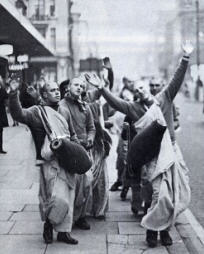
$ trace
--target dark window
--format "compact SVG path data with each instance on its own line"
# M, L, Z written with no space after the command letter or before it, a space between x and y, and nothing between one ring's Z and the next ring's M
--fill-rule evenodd
M55 0L50 0L50 16L55 16Z

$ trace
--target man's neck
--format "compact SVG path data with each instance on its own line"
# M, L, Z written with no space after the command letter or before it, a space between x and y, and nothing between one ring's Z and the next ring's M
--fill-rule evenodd
M58 103L54 103L48 102L46 105L51 107L52 109L57 110L58 110L59 103L58 105Z
M78 96L74 95L70 93L68 97L72 99L73 101L77 101L81 98Z

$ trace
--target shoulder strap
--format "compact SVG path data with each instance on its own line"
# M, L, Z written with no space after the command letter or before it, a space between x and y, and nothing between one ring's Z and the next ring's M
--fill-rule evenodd
M52 140L53 132L51 127L49 123L46 111L44 107L39 105L38 107L39 111L39 115L40 117L45 130L48 136L49 140Z

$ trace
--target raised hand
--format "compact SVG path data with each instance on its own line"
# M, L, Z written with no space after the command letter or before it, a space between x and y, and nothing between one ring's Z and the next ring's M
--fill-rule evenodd
M104 59L103 57L103 68L109 69L113 68L112 67L109 57L105 57Z
M20 81L16 79L11 79L9 83L10 90L9 88L10 92L14 92L18 90L20 85Z
M185 55L190 56L194 49L194 47L190 40L186 40L182 45L183 46L181 46L183 51Z
M29 86L26 91L27 91L28 94L35 99L37 99L39 97L39 93L38 92L33 86Z
M90 74L86 73L85 76L86 79L88 83L97 88L100 89L103 87L103 83L100 79L96 74Z

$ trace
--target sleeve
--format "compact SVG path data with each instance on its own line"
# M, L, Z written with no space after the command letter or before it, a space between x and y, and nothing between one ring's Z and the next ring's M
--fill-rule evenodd
M20 102L18 92L14 92L16 93L10 93L9 96L9 106L12 118L16 121L23 123L27 125L31 125L33 121L33 111L34 107L31 107L27 109L23 109Z
M102 94L107 101L110 106L116 110L120 111L120 112L125 114L128 115L129 113L130 107L130 103L120 98L115 96L105 88L104 88L101 90Z
M87 133L87 140L92 140L93 142L95 137L96 131L94 123L94 119L91 111L88 105L87 108L87 127L86 125Z
M80 143L77 137L75 130L73 126L73 124L70 112L69 113L69 109L62 106L59 106L58 112L64 117L68 124L70 135L70 140L75 142L79 144Z
M169 101L173 101L181 86L184 79L187 68L188 67L189 57L185 56L184 55L172 79L167 87L164 91L165 94L169 100Z
M109 68L108 71L108 79L110 83L110 90L112 90L114 82L114 74L112 68Z

